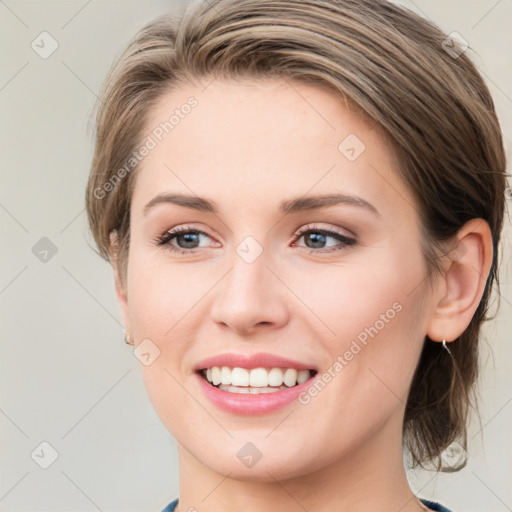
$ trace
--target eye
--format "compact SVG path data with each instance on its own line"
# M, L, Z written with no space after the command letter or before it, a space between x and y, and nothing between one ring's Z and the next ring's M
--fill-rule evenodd
M305 245L298 245L298 247L309 249L311 253L323 253L337 251L356 244L356 240L343 234L343 233L313 226L307 226L298 232L295 236L295 241L304 238ZM166 249L183 254L190 254L195 253L197 249L208 246L207 243L201 245L201 241L205 239L213 240L208 234L203 231L193 228L182 226L167 232L155 239L156 246L165 246ZM336 242L329 244L329 240Z
M202 231L184 226L185 227L180 227L167 232L155 239L155 243L159 246L166 246L168 250L179 252L183 254L188 253L194 253L196 248L197 249L205 246L200 244L202 238L212 239L209 235Z
M322 252L331 252L341 250L348 246L352 246L356 243L355 239L347 236L340 232L326 229L318 228L314 226L308 226L299 231L296 236L297 241L304 238L305 246L298 245L312 250L309 251L313 253ZM328 243L329 239L337 241L339 243L330 244Z

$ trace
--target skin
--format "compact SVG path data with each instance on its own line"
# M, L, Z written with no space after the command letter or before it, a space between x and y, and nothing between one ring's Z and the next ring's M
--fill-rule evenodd
M164 95L149 116L145 137L192 95L199 105L140 162L131 205L131 234L126 283L118 278L114 238L112 248L117 295L126 328L137 344L148 337L161 351L155 362L141 368L148 395L164 425L178 442L180 482L179 510L303 511L372 510L411 512L425 509L409 488L402 460L402 425L406 398L425 335L436 341L455 339L467 327L481 297L492 260L491 234L485 221L475 219L464 226L453 241L463 248L442 261L444 272L429 285L420 244L420 223L414 199L396 174L397 162L384 132L330 93L308 85L277 80L235 82L217 79L207 87L187 85ZM295 401L274 413L245 417L220 410L206 398L196 383L193 367L200 359L226 352L245 354L267 352L297 359L325 371L350 348L352 341L397 302L402 308L307 405ZM283 215L278 209L281 201L309 194L335 193L359 196L377 208L379 215L359 206L342 204ZM169 203L155 205L144 215L144 205L163 192L193 194L216 202L218 215ZM197 239L195 253L171 252L167 245L192 251L181 236L160 247L154 240L179 225L206 232ZM307 236L295 237L302 227L333 230L357 241L348 246L328 235L316 242ZM355 134L367 147L355 161L349 161L337 148L349 134ZM252 236L264 251L249 265L235 250L246 236ZM235 455L249 441L263 454L260 460L248 469Z

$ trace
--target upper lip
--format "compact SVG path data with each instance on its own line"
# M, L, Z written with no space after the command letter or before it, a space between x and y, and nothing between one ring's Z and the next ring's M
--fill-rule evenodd
M259 353L248 355L229 353L224 353L201 360L194 366L194 370L198 371L204 369L211 368L214 366L240 367L249 369L261 367L273 368L277 367L292 368L299 370L316 369L310 364L303 363L299 361L268 353Z

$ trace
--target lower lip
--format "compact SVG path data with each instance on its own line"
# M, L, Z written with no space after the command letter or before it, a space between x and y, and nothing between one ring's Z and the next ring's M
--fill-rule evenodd
M207 397L211 402L222 410L240 415L254 415L268 413L279 409L287 405L297 399L299 395L309 387L318 373L306 381L293 387L269 393L251 394L233 393L221 390L211 384L197 372L195 375L198 380L199 385Z

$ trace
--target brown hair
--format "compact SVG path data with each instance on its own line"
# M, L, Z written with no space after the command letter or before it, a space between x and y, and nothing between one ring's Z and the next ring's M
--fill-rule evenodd
M404 442L415 464L433 463L443 471L441 452L456 439L465 447L470 392L477 377L479 332L482 322L488 318L488 303L493 283L497 284L498 245L503 221L506 164L501 133L490 93L467 54L434 25L406 9L381 0L212 0L190 6L181 17L163 16L144 26L116 61L101 91L96 122L96 144L85 201L91 230L102 257L110 260L110 233L116 233L118 266L121 283L125 280L130 230L130 203L137 166L128 171L124 166L141 141L149 111L166 91L204 78L285 78L324 88L359 107L365 114L379 124L390 137L401 163L398 172L413 194L424 231L423 250L429 276L438 271L441 242L451 239L469 219L480 218L489 223L494 245L493 264L482 299L467 329L450 347L453 359L426 338L411 387L404 417Z

